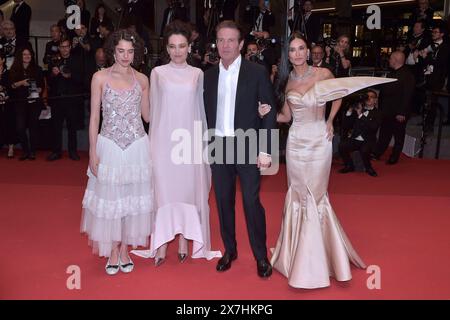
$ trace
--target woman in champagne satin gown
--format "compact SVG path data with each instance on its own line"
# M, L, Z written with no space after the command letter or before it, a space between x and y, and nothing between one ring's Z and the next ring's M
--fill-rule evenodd
M330 286L330 275L339 281L351 280L350 261L356 266L363 269L367 267L353 248L338 220L330 203L327 190L332 158L333 120L341 104L341 98L351 93L369 86L392 81L388 79L367 77L359 77L335 79L328 69L308 66L306 62L309 51L306 42L300 34L294 33L289 40L284 59L280 68L280 79L283 80L283 68L285 71L285 84L280 83L285 102L281 111L278 115L278 122L291 122L286 150L286 163L289 189L286 195L281 229L277 243L270 261L274 268L288 278L289 286L308 289ZM333 101L332 109L329 119L325 122L325 105L327 101ZM260 114L265 114L268 110L260 110Z

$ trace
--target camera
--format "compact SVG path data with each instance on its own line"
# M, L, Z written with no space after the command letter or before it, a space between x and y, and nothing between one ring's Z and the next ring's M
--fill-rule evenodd
M364 93L359 93L361 94L357 94L351 95L348 99L348 103L349 109L355 110L355 111L364 107L368 98L368 95Z
M257 38L256 41L257 45L262 48L266 48L270 46L275 45L277 42L278 41L274 38Z
M15 45L11 42L7 42L3 44L0 44L0 50L4 52L4 53L7 57L11 57L14 56L15 52Z
M70 74L71 72L71 71L66 64L66 62L60 55L56 55L51 58L51 63L52 67L54 67L58 68L60 72L66 74Z
M28 86L29 94L28 98L39 98L39 94L37 86L37 84L36 80L32 79L28 79L29 87ZM29 103L35 102L33 101L29 101Z
M264 62L264 56L260 53L255 53L257 54L253 54L248 57L249 60L256 63L263 65L265 65Z
M0 105L4 105L5 104L7 99L9 98L6 88L4 86L0 86Z
M212 63L216 63L219 59L219 57L217 49L216 44L212 43L208 54L209 60Z

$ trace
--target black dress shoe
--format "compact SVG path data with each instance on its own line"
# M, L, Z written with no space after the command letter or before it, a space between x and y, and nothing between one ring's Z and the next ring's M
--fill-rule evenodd
M32 154L31 152L28 158L30 159L28 160L36 160L36 155L33 151Z
M271 276L272 272L272 267L270 263L266 257L265 259L259 260L257 262L257 272L259 277L266 278Z
M377 155L373 153L370 154L370 159L373 160L380 160L380 157Z
M80 159L79 155L75 152L70 152L69 154L69 158L72 160L77 161L81 160Z
M378 176L376 172L373 168L368 168L370 169L366 169L366 173L371 176L373 177L377 177Z
M19 161L24 161L28 159L29 159L30 155L27 153L23 154L19 159Z
M57 153L52 153L47 157L47 161L54 161L62 158L61 154Z
M391 165L393 165L397 163L398 161L398 160L393 158L389 158L386 162L386 164Z
M353 172L355 171L354 167L350 166L345 166L345 167L339 170L339 173L345 174L346 173Z
M237 258L237 253L231 253L225 252L222 258L220 259L219 260L216 267L216 270L220 272L223 272L231 268L232 261L236 260Z

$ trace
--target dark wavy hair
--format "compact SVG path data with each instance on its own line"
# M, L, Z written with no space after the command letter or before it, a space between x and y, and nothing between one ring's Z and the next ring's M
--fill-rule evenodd
M184 36L187 40L189 44L191 43L191 39L192 31L189 24L179 20L176 20L167 25L164 31L164 46L167 46L169 38L173 35L180 35Z
M103 47L109 64L112 65L115 61L114 59L115 49L121 40L132 42L134 50L134 59L131 66L137 67L141 65L144 58L144 43L140 36L135 32L131 30L127 29L121 29L116 31L109 35Z
M276 84L276 93L277 97L281 103L284 103L284 97L289 75L293 68L289 60L289 47L291 42L295 39L300 39L306 43L308 49L310 49L310 45L303 35L298 32L293 32L285 43L282 51L278 80Z
M169 38L173 35L180 35L184 36L187 40L190 45L191 41L192 30L190 25L180 20L175 20L165 27L164 32L164 44L162 48L161 56L161 60L164 65L170 62L170 57L166 49L168 42Z

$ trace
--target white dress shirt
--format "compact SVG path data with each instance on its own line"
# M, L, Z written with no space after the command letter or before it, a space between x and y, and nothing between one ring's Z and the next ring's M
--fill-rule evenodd
M235 136L235 129L234 125L235 111L236 95L239 75L242 58L240 55L226 70L221 60L219 67L218 97L217 106L217 111L215 135L222 137L231 137Z

